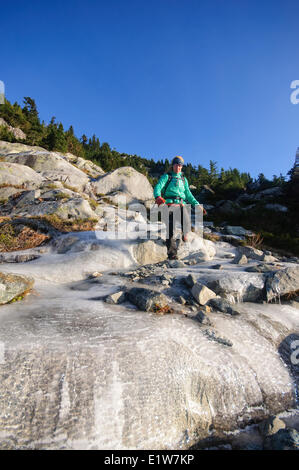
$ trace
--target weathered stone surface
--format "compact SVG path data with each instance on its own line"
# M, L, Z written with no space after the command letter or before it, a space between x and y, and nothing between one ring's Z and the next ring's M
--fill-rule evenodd
M18 153L8 154L3 157L7 162L24 165L31 168L38 173L44 178L53 181L57 180L66 183L67 185L81 189L89 182L89 177L82 171L71 164L59 153L42 150L35 150L37 149Z
M247 310L244 304L244 315L231 318L225 315L211 314L215 328L206 328L191 319L178 315L157 316L128 309L121 305L111 307L94 299L95 291L82 298L83 291L57 296L57 289L52 289L46 298L40 296L37 303L14 305L17 311L12 312L11 305L1 307L0 339L5 345L4 356L0 366L0 424L2 431L0 438L0 449L186 449L200 440L210 437L212 425L214 438L223 438L230 432L294 406L295 400L294 387L288 371L277 353L277 349L283 338L298 325L298 317L293 314L293 309L276 305L259 306L259 310Z
M221 213L235 214L236 213L240 210L240 207L238 203L228 200L224 201L219 201L219 203L217 205L217 211L219 211Z
M246 255L239 253L235 256L235 257L233 261L234 264L244 265L248 263L248 259L247 259Z
M114 304L119 304L125 301L125 293L122 289L121 291L116 292L107 296L105 300L107 302L105 303Z
M30 290L33 286L34 282L33 279L27 278L26 277L14 274L8 274L0 272L0 305L2 305L21 295L26 291Z
M240 226L231 226L227 225L225 228L225 232L230 235L235 235L240 236L251 235L254 233L251 231L247 230Z
M97 194L107 194L112 193L115 191L120 191L125 194L134 198L138 201L144 202L153 199L153 189L146 177L131 167L121 167L106 174L93 183L94 192Z
M207 316L204 311L201 310L200 309L194 317L194 319L203 325L210 326L211 326L211 322L209 318Z
M162 240L145 240L132 246L132 253L135 260L140 264L148 264L155 263L163 261L167 258L167 249Z
M243 254L247 256L247 258L250 258L258 260L263 260L264 255L263 251L257 249L249 246L245 246L243 247L238 247L239 251Z
M274 188L270 188L260 191L254 195L253 196L255 200L262 200L274 197L280 196L282 193L282 188L278 187L272 187Z
M13 134L15 138L19 140L26 139L26 135L21 129L13 127L7 124L5 120L2 118L0 118L0 126L3 126L7 128Z
M234 305L229 302L225 299L223 299L220 297L214 297L216 298L212 298L207 302L208 306L212 307L214 310L229 314L230 315L239 315L239 311L234 307Z
M259 429L260 433L264 436L276 434L280 429L285 429L286 425L283 420L282 420L275 416L270 416L267 420L263 421L259 424Z
M239 272L241 273L230 273L226 276L221 277L217 279L208 281L207 286L220 296L233 303L236 302L257 302L263 299L264 287L264 278L262 274L252 274Z
M12 196L25 190L26 189L22 189L11 186L7 186L9 187L4 187L0 188L0 200L4 200L6 201Z
M216 297L216 293L211 290L204 285L198 282L192 287L191 292L193 296L200 305L205 305L211 298Z
M97 178L105 174L104 170L93 162L77 156L70 153L63 154L63 156L71 163L81 170L85 172L91 177L93 178Z
M29 216L41 216L53 214L60 218L65 220L84 219L89 219L98 218L94 211L91 208L87 200L77 197L78 198L65 199L54 201L36 201L37 203L31 204L17 205L13 207L11 213L12 215Z
M191 288L197 283L197 279L195 275L191 274L189 274L184 280L185 284L189 287Z
M0 156L4 156L12 153L16 153L25 152L30 150L34 151L37 150L46 151L44 148L36 146L30 146L25 144L19 143L13 143L5 141L0 141Z
M7 184L18 186L24 185L27 188L32 188L37 187L43 182L43 177L32 169L24 165L19 164L10 162L0 161L0 185Z
M1 253L0 256L0 263L5 263L3 262L10 263L19 263L28 262L39 258L41 256L36 254L30 253L24 253L20 254L14 253Z
M267 436L264 442L264 450L299 450L299 432L294 429L287 428L285 429L281 429L273 435Z
M150 289L140 288L131 288L127 293L128 298L134 305L138 306L141 310L148 311L155 311L156 306L160 307L164 307L168 305L169 301L165 295L158 292Z
M259 264L260 265L255 265L247 267L245 269L246 272L254 272L263 273L275 271L276 271L282 268L281 267L277 265Z
M266 281L265 285L266 289L267 299L269 301L279 296L292 292L299 290L299 269L298 265L293 267L289 267L285 269L277 271L268 275Z

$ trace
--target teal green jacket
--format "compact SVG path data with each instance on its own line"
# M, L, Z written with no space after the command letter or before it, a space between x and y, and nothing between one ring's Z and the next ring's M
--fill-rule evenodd
M180 203L182 199L184 203L188 203L192 205L198 205L199 203L194 197L190 191L188 182L186 177L184 175L185 185L182 179L182 173L177 173L171 172L172 178L167 187L165 195L163 194L163 190L168 180L168 174L163 174L154 188L154 198L161 196L166 200L166 203Z

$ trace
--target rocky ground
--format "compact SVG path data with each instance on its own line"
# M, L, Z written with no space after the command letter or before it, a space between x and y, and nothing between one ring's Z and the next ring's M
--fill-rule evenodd
M153 204L152 189L145 177L129 167L105 174L99 167L69 154L63 155L24 145L0 142L0 218L0 360L1 426L0 449L166 449L209 448L246 449L295 449L299 447L298 430L299 272L298 259L238 244L248 233L241 227L215 227L210 222L203 227L204 239L197 230L191 234L187 243L179 242L179 260L167 261L165 243L159 233L162 224L147 225L147 211L136 211L136 203ZM124 205L116 210L115 203L120 195L132 207ZM155 239L148 239L149 228L158 235ZM112 236L115 225L119 231L116 239Z

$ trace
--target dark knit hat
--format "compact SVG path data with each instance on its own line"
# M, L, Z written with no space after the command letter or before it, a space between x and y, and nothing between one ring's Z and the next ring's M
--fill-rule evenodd
M184 165L184 160L181 156L178 156L174 157L172 161L172 165L177 164Z

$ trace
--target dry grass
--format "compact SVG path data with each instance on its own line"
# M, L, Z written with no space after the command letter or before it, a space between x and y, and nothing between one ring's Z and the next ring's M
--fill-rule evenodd
M11 187L18 189L26 189L26 185L24 184L20 185L16 185L12 184L11 184L4 183L0 184L0 189L4 188Z
M0 252L8 252L28 249L33 248L39 246L43 243L50 238L49 236L38 232L26 226L22 225L19 227L12 225L9 220L7 222L0 219L0 222L6 222L0 228Z
M251 236L246 236L246 243L247 245L257 249L261 247L263 244L264 239L263 238L260 233L258 233Z
M85 219L65 220L60 218L54 214L49 214L39 218L45 220L49 223L56 229L62 232L83 231L93 231L98 219Z
M92 210L94 210L98 207L98 203L93 199L89 198L88 201L90 206Z
M207 233L203 232L203 238L214 242L217 242L221 240L221 237L219 235L211 233Z
M62 183L65 189L66 189L70 190L74 192L78 192L78 193L80 192L77 187L71 186L66 183L62 181Z
M174 313L174 310L168 305L162 306L158 304L155 304L154 307L154 312L159 315L170 314L170 313Z

